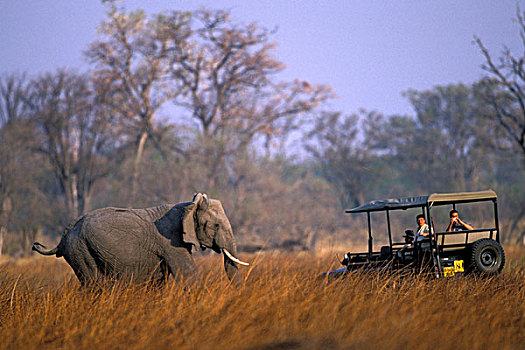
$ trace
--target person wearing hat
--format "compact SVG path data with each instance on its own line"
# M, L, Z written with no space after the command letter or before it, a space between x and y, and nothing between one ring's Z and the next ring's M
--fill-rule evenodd
M411 245L414 241L414 231L412 230L405 230L405 235L403 237L405 238L405 242L407 245Z
M412 257L412 253L410 249L413 248L414 238L414 234L413 230L405 230L405 235L403 236L405 240L405 244L397 253L398 257L403 260L411 259Z

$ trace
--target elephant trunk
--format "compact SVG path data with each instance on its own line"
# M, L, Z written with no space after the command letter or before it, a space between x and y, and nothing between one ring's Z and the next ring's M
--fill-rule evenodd
M238 266L236 262L229 258L227 254L225 252L224 254L224 265L226 273L229 279L232 283L237 283L241 280L240 279L238 271Z
M237 258L237 250L235 238L231 229L218 233L214 238L214 250L220 253L222 252L224 256L224 265L225 271L228 277L232 283L238 284L240 280L238 269L238 264L243 265L248 265L247 263L243 262Z

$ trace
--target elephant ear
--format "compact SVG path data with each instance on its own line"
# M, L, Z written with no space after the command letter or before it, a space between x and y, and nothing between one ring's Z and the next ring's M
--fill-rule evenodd
M203 201L203 196L200 192L194 195L193 202L186 206L183 221L183 241L188 244L191 244L197 248L199 247L199 242L197 238L195 225L196 213L200 206Z

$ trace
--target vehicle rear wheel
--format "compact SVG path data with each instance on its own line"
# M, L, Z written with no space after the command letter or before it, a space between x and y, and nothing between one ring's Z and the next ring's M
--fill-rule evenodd
M499 273L503 269L505 262L505 254L503 248L496 240L485 238L474 242L471 246L470 253L469 270L472 272L491 275Z

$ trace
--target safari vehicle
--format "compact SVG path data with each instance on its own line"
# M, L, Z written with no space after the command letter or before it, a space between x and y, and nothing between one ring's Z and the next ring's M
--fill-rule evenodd
M492 275L500 273L505 263L505 254L500 242L500 234L498 217L497 196L495 192L491 190L476 192L452 193L437 193L426 196L411 197L373 201L355 208L346 210L346 213L366 213L368 225L368 252L356 253L346 253L342 263L343 267L326 274L331 276L345 274L352 271L394 270L404 268L408 268L418 272L426 272L431 273L438 277L451 277L457 274L470 273L478 273L486 275ZM455 210L457 204L462 204L462 209L477 202L492 202L493 214L493 223L490 227L476 228L469 230L446 232L436 232L432 215L438 207L445 206ZM422 239L417 239L413 242L394 242L392 238L391 213L411 208L420 208L430 228L430 234ZM379 251L374 251L371 214L375 212L385 212L386 226L389 244L381 247ZM490 221L485 217L486 222Z

